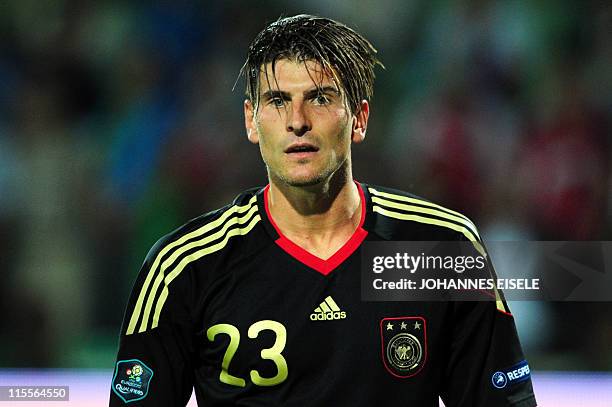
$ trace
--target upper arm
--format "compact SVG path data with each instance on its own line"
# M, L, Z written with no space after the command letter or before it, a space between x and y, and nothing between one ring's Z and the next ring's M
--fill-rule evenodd
M119 346L110 399L110 406L123 405L128 402L130 406L184 406L188 402L193 386L193 368L191 363L193 352L193 326L190 309L191 295L191 285L188 272L180 273L169 279L180 263L171 261L164 263L168 258L163 252L163 245L157 245L149 254L142 267L135 283L128 303L120 336Z
M514 318L510 311L501 291L494 289L495 299L479 301L461 302L457 301L451 304L452 313L451 318L452 324L447 363L443 376L444 389L442 393L442 398L447 407L510 406L531 407L536 405L527 362L523 353L515 326ZM497 279L491 262L487 254L487 278Z

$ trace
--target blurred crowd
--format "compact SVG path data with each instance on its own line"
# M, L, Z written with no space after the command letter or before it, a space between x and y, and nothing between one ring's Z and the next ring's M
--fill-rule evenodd
M371 38L387 69L378 71L367 142L353 149L356 179L406 190L459 210L477 222L486 240L611 240L612 214L610 210L612 142L612 5L605 2L453 0L423 1L261 1L141 1L5 0L0 8L0 264L5 280L0 286L0 367L111 367L126 300L145 254L157 239L195 216L230 202L242 189L267 183L257 148L247 143L242 120L243 80L236 81L250 42L263 26L281 16L305 12L339 19ZM524 345L536 369L612 370L612 307L607 303L516 303L514 308Z

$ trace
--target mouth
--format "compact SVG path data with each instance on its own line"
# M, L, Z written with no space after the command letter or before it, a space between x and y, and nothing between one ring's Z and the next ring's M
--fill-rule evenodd
M313 153L318 152L319 148L311 144L307 143L295 143L286 148L284 152L287 154L296 154Z

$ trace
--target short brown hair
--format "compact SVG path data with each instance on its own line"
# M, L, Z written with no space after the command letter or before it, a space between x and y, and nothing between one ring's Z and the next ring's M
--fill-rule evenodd
M302 14L290 17L281 18L265 27L256 37L249 47L247 57L240 74L245 76L246 84L246 95L256 108L259 102L259 90L262 68L266 63L271 63L274 76L276 61L283 59L293 59L300 62L314 61L332 72L346 94L347 103L352 112L356 114L363 99L370 100L373 95L374 71L375 65L383 66L376 56L377 51L368 40L347 26L331 19ZM269 83L267 72L266 77Z

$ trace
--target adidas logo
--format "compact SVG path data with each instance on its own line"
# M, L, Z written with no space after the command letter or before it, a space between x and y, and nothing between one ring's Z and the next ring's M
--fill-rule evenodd
M346 319L346 312L340 310L339 306L336 303L331 296L327 296L323 302L310 314L310 319L314 321L318 320L320 321Z

